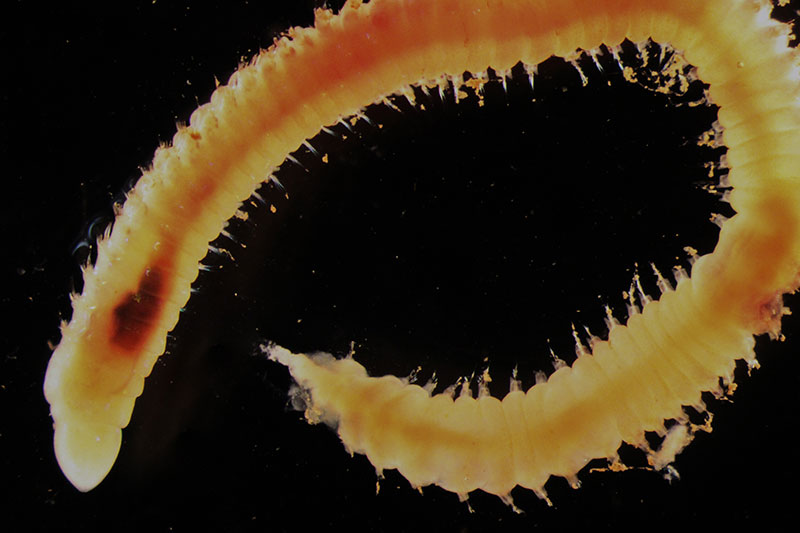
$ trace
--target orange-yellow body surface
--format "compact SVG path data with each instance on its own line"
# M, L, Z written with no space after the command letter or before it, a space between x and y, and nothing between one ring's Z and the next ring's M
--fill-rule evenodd
M73 299L73 315L49 364L44 388L55 424L55 449L60 466L73 484L85 492L98 484L112 467L134 404L185 303L209 244L270 171L321 129L415 83L493 68L504 71L520 61L533 66L551 56L649 38L670 44L695 66L719 112L733 192L728 197L737 214L723 224L715 251L696 260L690 273L622 325L613 325L607 340L597 340L572 366L559 369L545 382L502 398L436 395L394 377L372 378L353 359L310 358L271 346L269 355L288 366L299 385L309 393L308 418L335 422L349 450L366 454L377 468L396 468L415 486L437 484L462 496L478 488L505 498L516 484L544 494L543 484L554 474L571 479L591 458L614 458L622 441L642 446L645 430L667 435L662 449L649 453L654 468L665 468L693 435L681 406L699 405L702 391L718 392L720 379L730 382L736 359L753 360L754 334L779 334L783 294L797 289L800 254L800 86L796 55L788 46L788 29L769 19L769 4L756 0L375 0L365 5L352 1L336 15L319 10L314 28L295 29L232 76L155 157L121 208L110 234L99 243L96 265L85 268L83 293ZM668 431L663 423L669 419L679 422Z

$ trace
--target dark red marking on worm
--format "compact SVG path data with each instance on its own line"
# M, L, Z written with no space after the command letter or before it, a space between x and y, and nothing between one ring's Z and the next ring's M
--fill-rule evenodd
M165 282L162 270L158 267L148 267L140 279L136 292L129 292L113 310L113 321L111 339L112 344L128 352L137 352L148 338L162 308L162 296L165 289Z

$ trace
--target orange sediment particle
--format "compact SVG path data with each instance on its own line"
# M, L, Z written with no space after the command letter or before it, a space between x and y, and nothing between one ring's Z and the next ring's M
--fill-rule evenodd
M643 311L583 352L573 367L557 370L548 381L503 398L436 395L397 378L372 378L353 359L309 358L272 345L267 351L273 359L287 366L308 400L305 413L309 421L335 424L347 449L367 455L377 469L396 468L415 486L437 484L462 496L480 488L510 502L509 491L519 484L545 498L544 483L555 474L576 483L578 471L593 458L606 458L617 466L616 451L623 442L646 448L645 431L667 435L661 449L648 451L652 466L665 469L698 429L686 423L682 405L699 403L702 391L718 392L719 377L728 382L736 359L752 360L753 334L779 333L782 295L797 289L800 260L800 166L795 143L800 126L796 53L788 50L786 29L769 20L767 1L737 0L576 0L561 2L542 0L374 0L366 5L352 0L336 16L320 10L315 28L297 29L232 76L176 135L172 146L161 148L120 212L110 237L99 245L97 265L86 272L84 292L74 299L72 320L65 326L47 371L44 387L54 421L56 456L67 477L81 490L91 490L111 469L136 398L185 302L208 245L265 177L318 131L395 94L409 94L409 85L462 76L465 71L506 70L522 59L532 66L551 55L651 38L668 42L698 68L698 77L710 84L709 99L720 106L719 126L728 145L730 200L738 214L723 224L715 252L696 260L691 278L664 292L660 301L645 299ZM667 431L664 420L680 421Z

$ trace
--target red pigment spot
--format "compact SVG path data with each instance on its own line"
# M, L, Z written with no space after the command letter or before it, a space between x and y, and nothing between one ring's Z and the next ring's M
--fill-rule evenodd
M783 294L779 292L759 305L757 309L758 317L758 322L756 334L768 333L773 338L778 338L780 334L782 316L787 313L787 309L783 305Z
M113 310L113 321L111 339L112 344L126 351L135 352L139 350L148 337L161 310L161 295L164 290L164 281L162 271L157 267L151 267L146 269L140 280L136 292L128 293Z
M377 29L381 30L385 30L391 27L392 22L392 18L389 13L385 12L379 12L373 16L373 24Z

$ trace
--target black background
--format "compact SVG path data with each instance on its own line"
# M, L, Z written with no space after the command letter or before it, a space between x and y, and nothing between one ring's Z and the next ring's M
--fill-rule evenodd
M5 162L3 293L1 473L8 495L0 501L7 530L124 530L181 531L199 525L215 530L290 530L331 525L366 530L464 530L589 526L606 529L638 524L652 528L736 524L775 526L792 516L798 469L793 453L798 393L797 318L785 319L785 343L758 342L761 368L748 378L741 367L734 402L713 402L714 433L701 435L676 461L682 479L671 484L652 471L580 474L584 487L573 491L559 478L547 483L554 509L519 488L512 493L525 514L516 516L496 498L476 493L470 500L474 514L452 494L430 487L420 496L397 472L387 472L377 496L375 471L364 457L349 458L332 430L309 426L286 404L287 372L261 355L257 344L270 339L296 350L327 350L342 356L354 342L357 356L374 374L406 375L420 364L423 382L434 369L444 386L491 363L494 395L502 395L515 364L526 387L538 369L550 372L549 347L569 363L573 358L571 322L604 336L603 304L625 319L623 297L638 264L643 275L652 260L665 274L674 264L687 264L684 245L711 252L717 233L708 216L727 209L701 188L709 183L702 163L718 158L722 151L698 148L695 140L714 120L714 108L689 106L621 80L611 64L604 75L587 67L590 85L583 87L574 69L554 60L542 67L533 102L519 76L506 94L498 83L488 86L485 107L419 94L427 111L374 109L367 113L382 129L360 121L344 141L325 135L311 143L330 157L326 166L304 148L277 174L290 196L288 202L273 185L261 189L277 213L250 202L248 223L233 222L228 230L239 244L223 237L215 243L234 257L209 255L194 294L137 404L113 472L95 491L81 495L62 476L52 453L52 427L40 386L61 319L70 317L69 292L80 284L78 264L90 255L93 239L111 220L111 206L149 163L153 152L231 72L289 26L311 24L316 1L286 2L136 2L104 8L15 4L6 19L0 148ZM651 277L643 276L647 291L656 292Z

